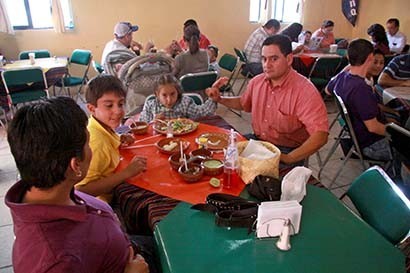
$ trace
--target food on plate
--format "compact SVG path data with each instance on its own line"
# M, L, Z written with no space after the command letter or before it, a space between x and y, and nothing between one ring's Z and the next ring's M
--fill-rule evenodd
M177 142L171 141L170 143L163 146L163 149L167 151L171 151L178 146L178 143Z
M163 134L170 133L174 135L181 135L189 133L196 130L199 124L189 119L185 119L181 118L182 119L172 119L167 121L157 120L155 122L154 126L154 130ZM170 130L167 129L169 128Z
M171 154L180 152L180 147L182 142L182 150L186 150L189 146L190 142L184 139L176 137L171 137L173 138L165 138L158 141L155 145L159 150L161 152L167 154Z

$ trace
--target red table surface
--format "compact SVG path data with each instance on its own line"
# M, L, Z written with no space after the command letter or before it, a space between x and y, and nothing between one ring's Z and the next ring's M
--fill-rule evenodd
M193 204L205 202L207 195L214 193L225 193L237 196L241 193L245 186L244 182L229 189L224 189L222 186L217 188L213 187L209 184L210 176L204 176L200 181L192 183L188 183L183 180L176 171L171 168L168 162L169 155L161 153L155 146L150 146L146 147L133 149L120 149L120 153L122 157L117 170L123 170L134 156L141 156L147 158L147 171L127 180L127 182L156 193ZM198 148L195 140L200 134L204 133L213 132L228 133L228 130L206 124L200 123L197 130L189 134L180 137L190 142L190 146L186 152L189 152ZM143 145L155 143L166 136L161 135L155 138L148 139L144 141L132 145ZM153 135L152 128L150 127L147 134L135 136L137 140L149 137ZM223 152L213 154L214 158L223 159ZM223 184L223 175L217 176ZM238 141L246 139L241 136Z

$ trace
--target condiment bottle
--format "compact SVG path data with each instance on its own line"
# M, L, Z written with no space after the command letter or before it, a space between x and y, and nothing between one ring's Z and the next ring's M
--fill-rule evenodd
M239 166L238 151L236 142L235 137L236 132L232 129L231 128L229 139L229 143L225 154L224 161L224 172L223 187L227 189L234 187L235 187L240 184L239 170Z

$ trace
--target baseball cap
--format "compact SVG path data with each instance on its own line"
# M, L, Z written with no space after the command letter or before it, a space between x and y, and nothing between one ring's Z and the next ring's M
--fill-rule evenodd
M137 25L133 25L129 22L120 22L116 24L114 28L114 34L118 37L123 37L128 34L132 32L134 32L138 30L138 26Z

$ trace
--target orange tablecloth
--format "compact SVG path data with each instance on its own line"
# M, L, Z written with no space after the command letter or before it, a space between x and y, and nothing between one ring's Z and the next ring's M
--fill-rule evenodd
M126 167L128 163L135 155L142 156L147 158L147 171L137 176L127 180L127 182L162 195L193 204L198 203L203 203L209 193L226 193L238 196L246 185L243 183L237 187L232 188L228 190L222 187L216 188L212 187L209 183L210 176L204 176L201 181L193 183L188 183L182 180L177 172L172 169L168 162L169 155L163 154L154 146L132 149L121 149L120 151L122 158L118 168L120 170ZM195 141L196 137L203 133L210 132L223 132L228 133L228 130L206 124L200 123L197 130L181 137L191 142L187 152L199 148ZM141 145L152 144L165 137L161 135L159 137L148 139L135 145ZM137 140L143 139L153 135L152 128L150 127L147 135L136 136ZM214 153L214 158L223 159L223 153ZM218 176L218 178L222 180L223 175ZM241 136L239 140L245 140Z

